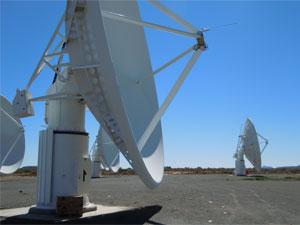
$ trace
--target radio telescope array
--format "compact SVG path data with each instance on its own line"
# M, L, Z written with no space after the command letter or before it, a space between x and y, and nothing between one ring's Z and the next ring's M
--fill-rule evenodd
M261 167L261 156L268 144L268 140L264 137L256 132L256 130L253 124L250 119L247 118L245 123L244 126L243 133L239 136L238 143L236 151L234 155L235 161L235 167L234 174L238 176L245 176L246 174L246 169L245 165L244 156L246 156L246 157L256 170L258 172L260 171ZM262 139L261 143L262 145L262 149L260 143L259 138Z
M3 129L0 134L6 138L8 142L1 143L1 172L10 173L16 170L21 164L24 154L24 134L20 118L34 116L33 103L37 101L46 101L46 113L45 120L48 128L40 131L39 140L37 190L37 199L36 206L31 208L31 212L45 213L51 211L55 212L57 197L62 196L83 196L83 212L96 210L96 205L90 203L88 196L91 173L91 162L88 150L88 141L89 135L85 129L85 108L88 107L110 139L120 151L144 183L150 188L156 188L162 180L164 168L164 160L161 118L178 91L202 52L206 49L203 33L209 29L198 29L155 0L149 1L153 6L182 26L185 30L176 29L142 20L136 1L81 1L67 1L66 9L61 18L25 88L17 91L12 106L6 102L1 110L1 119L5 120L5 124L13 124L11 129ZM195 39L195 44L157 69L152 70L143 26ZM192 51L193 53L160 107L158 103L154 76ZM33 83L45 67L50 68L55 73L53 81L45 95L35 97L31 97L30 90Z
M108 170L115 173L119 171L120 165L120 155L119 150L114 143L113 143L104 129L100 128L98 134L94 143L91 150L92 172L92 178L97 178L101 176L101 170Z

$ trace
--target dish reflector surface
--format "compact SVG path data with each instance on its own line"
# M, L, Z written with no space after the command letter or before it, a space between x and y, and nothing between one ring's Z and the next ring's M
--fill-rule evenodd
M13 112L13 108L9 101L4 97L0 95L0 106L1 110L0 115L1 133L0 148L1 146L0 163L1 163L0 168L0 172L6 174L14 173L21 165L24 157L25 147L25 143L24 132L22 124L19 118L15 117Z
M103 128L102 127L99 131L98 137L100 138L98 145L100 146L100 154L102 154L102 163L105 168L111 170L112 172L116 172L119 170L120 166L120 156L119 151L116 145L112 142L110 138Z
M130 24L101 17L101 10L122 14L140 21L140 15L136 1L86 1L84 6L75 8L75 18L70 28L67 22L71 19L73 6L80 3L73 1L67 1L66 29L70 29L70 41L67 47L70 57L71 66L75 69L79 65L99 65L92 68L74 70L74 76L79 89L92 113L105 130L146 185L151 188L155 187L162 181L164 164L163 153L163 146L161 124L159 123L143 149L138 149L137 143L153 117L158 110L158 104L155 85L153 77L140 83L135 82L151 74L152 70L143 28Z
M243 144L242 144L245 154L245 155L247 158L253 165L256 169L261 169L261 156L260 147L258 139L256 130L253 124L250 120L251 119L247 119L245 125L244 129L244 133Z

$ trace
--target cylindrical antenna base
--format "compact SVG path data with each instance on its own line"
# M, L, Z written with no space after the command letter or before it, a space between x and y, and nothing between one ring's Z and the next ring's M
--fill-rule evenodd
M235 161L235 167L234 174L237 176L245 176L246 174L245 162L244 159L238 158Z
M100 178L101 176L101 162L99 161L93 161L92 164L92 178Z
M49 213L57 211L57 197L82 197L82 212L96 210L96 206L90 203L87 192L90 185L91 169L91 163L88 152L88 133L85 132L84 122L85 114L85 105L82 100L70 98L55 100L49 100L47 115L48 129L40 131L38 166L37 193L37 206L30 210L31 212L38 213ZM68 92L74 94L73 83L70 81L64 83L57 81L49 89L48 94Z

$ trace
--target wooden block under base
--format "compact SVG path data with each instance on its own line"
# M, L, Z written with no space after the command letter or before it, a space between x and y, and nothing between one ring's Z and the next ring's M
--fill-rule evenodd
M57 197L56 212L58 216L63 217L81 217L83 213L83 196L59 196L61 197Z

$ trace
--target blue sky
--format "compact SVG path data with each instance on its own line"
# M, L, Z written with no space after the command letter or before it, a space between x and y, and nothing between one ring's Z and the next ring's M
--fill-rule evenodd
M165 164L174 167L198 167L233 167L234 163L232 156L235 149L241 125L249 116L256 126L257 131L269 139L270 143L263 156L263 165L276 166L300 164L300 6L300 2L274 1L168 1L163 3L197 27L210 27L235 22L237 25L212 30L205 35L209 48L201 57L163 118L163 127L165 151ZM12 100L15 94L16 88L24 88L40 57L65 7L65 1L1 1L1 94ZM146 29L152 64L154 69L190 46L195 42L191 39L157 31ZM44 103L34 103L36 115L22 120L26 130L26 153L23 165L33 165L37 164L38 131L45 128L43 120L44 110ZM156 77L159 100L162 101L188 59L187 57ZM178 28L182 28L146 2L139 3L144 20ZM33 96L43 95L51 81L53 74L46 70L34 84L31 89ZM98 126L92 115L87 113L86 128L90 135L90 144L94 141ZM123 161L122 166L128 166Z

